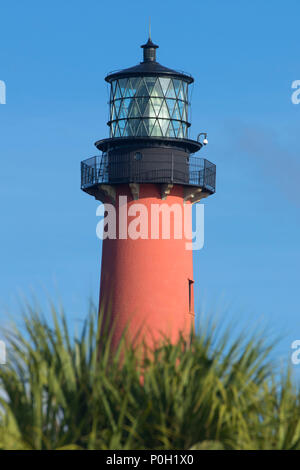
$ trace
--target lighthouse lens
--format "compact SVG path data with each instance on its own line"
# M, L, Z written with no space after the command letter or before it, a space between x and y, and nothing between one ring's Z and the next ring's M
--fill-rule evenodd
M110 115L110 137L133 137L137 136L158 137L186 138L189 126L188 119L188 84L182 80L168 77L146 76L148 77L134 77L118 79L111 82Z

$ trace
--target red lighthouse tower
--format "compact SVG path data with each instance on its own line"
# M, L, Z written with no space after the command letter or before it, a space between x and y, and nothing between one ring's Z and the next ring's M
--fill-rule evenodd
M174 342L182 332L189 332L194 323L193 272L192 250L187 246L191 244L192 204L215 192L216 165L194 155L204 144L188 138L190 124L188 120L189 108L188 89L193 80L192 76L164 67L156 61L156 46L150 39L143 47L143 62L136 66L108 75L105 79L110 85L110 138L98 141L95 145L102 154L81 162L81 189L105 204L106 213L115 212L109 223L113 225L113 230L104 224L100 295L100 306L105 318L109 316L113 330L113 346L117 346L125 327L127 338L131 341L145 341L153 347L164 335Z

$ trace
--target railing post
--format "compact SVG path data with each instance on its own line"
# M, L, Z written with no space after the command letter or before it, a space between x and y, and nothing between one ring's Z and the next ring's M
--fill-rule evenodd
M174 176L174 160L173 153L172 151L171 158L171 181L173 184Z

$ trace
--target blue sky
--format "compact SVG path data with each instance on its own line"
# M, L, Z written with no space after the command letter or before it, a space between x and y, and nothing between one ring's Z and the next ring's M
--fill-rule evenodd
M0 79L5 81L7 89L7 105L0 105L0 145L1 167L0 202L1 213L0 252L1 257L0 322L5 322L7 313L17 315L20 296L61 299L71 321L84 317L89 296L97 298L100 274L101 245L95 234L97 201L80 191L80 161L97 153L92 143L107 136L108 96L104 77L109 71L137 64L142 59L140 45L146 41L149 15L152 23L152 39L159 44L158 61L164 65L191 73L195 79L192 98L192 124L190 137L195 138L200 131L208 131L209 145L201 151L202 156L217 164L217 193L205 201L205 248L194 255L197 309L221 312L251 328L263 320L272 334L285 335L278 352L278 358L289 355L291 341L300 338L299 299L300 226L299 143L300 107L291 103L292 82L300 78L298 42L300 6L299 1L221 1L143 1L113 2L64 0L47 2L12 0L1 4L0 53Z

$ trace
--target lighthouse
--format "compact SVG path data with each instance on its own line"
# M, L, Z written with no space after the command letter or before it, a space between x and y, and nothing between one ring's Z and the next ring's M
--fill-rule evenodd
M188 334L194 325L194 298L193 253L191 247L192 219L192 205L215 192L216 169L215 165L197 154L207 142L205 133L199 133L196 140L190 139L189 105L189 88L194 80L190 75L163 66L156 59L158 46L150 38L143 46L143 59L138 65L108 74L105 78L110 87L109 116L109 137L94 143L100 154L81 162L81 189L103 204L103 216L107 218L107 223L103 223L103 236L99 310L112 329L112 346L117 347L123 334L134 344L144 342L151 347L157 346L162 339L167 338L174 344L181 334ZM206 138L202 141L201 134Z

